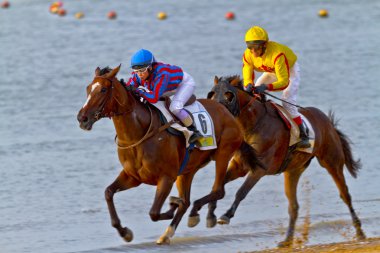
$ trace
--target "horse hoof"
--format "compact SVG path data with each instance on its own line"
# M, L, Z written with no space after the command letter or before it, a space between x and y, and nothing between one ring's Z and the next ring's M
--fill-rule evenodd
M207 222L206 226L209 228L211 228L215 227L215 226L217 223L216 217L210 217L212 218L207 218Z
M189 216L188 221L188 227L194 227L199 224L200 220L200 219L199 215L195 215L197 216Z
M360 241L362 241L366 239L366 237L363 231L362 231L358 233L357 234L357 239Z
M167 236L161 236L156 242L157 245L169 245L170 243L170 238Z
M279 243L278 244L277 246L280 248L286 248L291 246L292 242L290 241L285 240Z
M133 239L133 232L131 230L126 227L124 227L122 232L121 233L121 237L127 242L131 242Z
M228 225L230 222L230 218L229 218L225 215L224 215L220 217L217 221L218 224L223 225Z

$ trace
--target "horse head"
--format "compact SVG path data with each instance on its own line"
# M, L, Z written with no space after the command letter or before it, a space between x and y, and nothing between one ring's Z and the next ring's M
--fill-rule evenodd
M95 76L92 82L86 87L87 95L87 99L85 103L78 113L77 118L80 124L80 127L85 130L91 130L94 123L104 117L110 117L126 113L125 108L127 104L127 96L125 96L126 91L125 90L117 79L116 76L120 69L120 65L114 69L107 68L100 69L98 66L95 71Z
M214 81L214 85L211 91L208 93L207 98L214 100L224 105L234 116L238 116L240 113L240 104L241 102L239 98L242 95L239 93L243 92L241 80L240 80L239 76L232 76L224 78L223 77L219 78L215 75Z

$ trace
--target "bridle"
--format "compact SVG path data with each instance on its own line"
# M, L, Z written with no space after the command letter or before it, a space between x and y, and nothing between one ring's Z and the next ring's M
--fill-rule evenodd
M95 78L101 78L111 83L111 89L109 93L110 94L103 102L99 110L96 111L94 116L96 120L107 117L111 118L111 117L124 115L129 113L133 111L134 105L136 104L136 100L134 99L133 98L134 104L130 109L123 112L114 112L104 113L105 107L108 102L114 98L117 103L121 106L123 105L118 101L116 97L113 97L114 81L115 80L102 76L98 76ZM140 140L133 144L127 146L123 146L118 140L117 133L115 136L115 142L118 148L121 149L129 149L135 147L139 145L146 140L159 133L170 127L176 121L171 121L165 124L160 127L155 131L152 131L153 123L153 113L151 108L148 104L147 108L148 107L150 114L150 121L148 129L144 135Z
M121 106L123 105L118 101L116 97L113 97L113 96L114 83L112 79L102 76L97 76L96 78L104 79L107 81L111 83L111 90L110 88L109 96L105 99L104 100L100 108L95 112L94 117L97 120L101 119L106 117L111 118L115 116L119 116L127 114L131 112L132 112L133 109L130 109L123 112L113 112L113 111L106 113L104 113L105 108L107 103L113 99L111 98L114 98L117 103ZM135 103L137 102L135 101L134 101Z
M230 102L227 100L226 102L222 102L222 104L229 104L233 111L235 112L231 112L236 116L240 115L243 111L247 110L260 96L255 94L252 97L252 94L244 90L240 90L247 94L251 97L249 101L244 105L241 108L237 94L240 89L231 85L228 81L224 80L220 81L225 83L229 85L226 86L229 87L230 86L236 88L234 89L228 88L227 91L233 93L234 97L234 99ZM264 118L263 114L258 120L257 118L257 123L255 124L258 128L260 122L264 119ZM264 102L262 102L267 112L267 108L264 99ZM235 105L233 104L231 103L235 103Z

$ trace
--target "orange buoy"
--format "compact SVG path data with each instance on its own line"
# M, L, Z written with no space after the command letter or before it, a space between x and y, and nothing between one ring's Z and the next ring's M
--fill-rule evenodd
M108 11L107 17L110 19L116 19L117 15L115 11L110 11L109 13Z
M67 12L66 11L65 9L61 8L60 8L57 13L59 16L65 16Z
M329 14L327 10L325 9L321 9L318 14L320 17L328 17Z
M235 19L235 14L232 12L227 12L225 15L225 17L227 20L231 20Z
M8 1L3 1L1 4L1 8L9 8L10 4Z
M164 12L160 12L157 14L157 18L160 20L163 20L167 18L167 14Z
M57 1L52 4L53 5L58 7L62 7L63 6L63 2L61 1Z
M75 13L75 18L80 19L82 19L84 17L84 13L82 12L79 12Z
M60 8L57 6L51 6L49 9L49 11L53 14L57 14Z

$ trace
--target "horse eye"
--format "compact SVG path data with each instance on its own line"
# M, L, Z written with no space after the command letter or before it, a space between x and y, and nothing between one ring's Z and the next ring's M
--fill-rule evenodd
M225 95L225 99L230 102L233 100L234 94L231 92L226 92Z
M102 93L105 93L107 90L107 88L103 87L101 90Z

